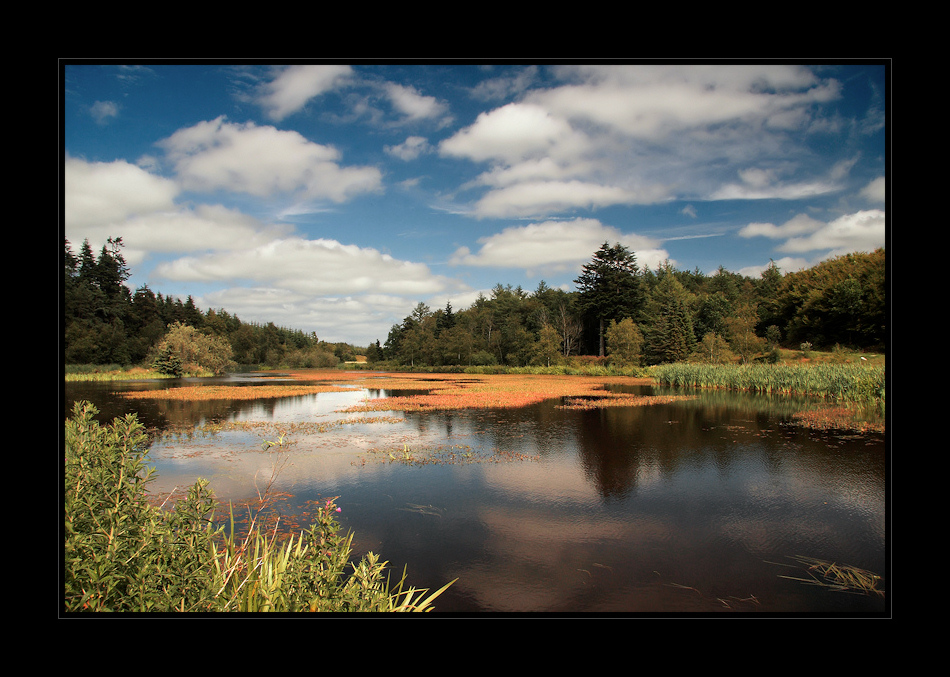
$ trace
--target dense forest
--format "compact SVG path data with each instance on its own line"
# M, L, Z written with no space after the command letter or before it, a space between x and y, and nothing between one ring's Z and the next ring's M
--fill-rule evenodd
M320 341L315 334L276 326L272 323L263 324L244 322L224 309L201 311L190 296L184 301L153 292L146 284L132 292L124 283L131 275L122 253L122 239L110 239L96 257L88 242L84 241L78 254L74 254L68 239L65 244L65 273L63 283L63 336L65 365L152 365L161 360L163 343L177 326L191 328L194 336L218 341L227 347L225 358L216 362L222 370L235 365L305 367L329 367L343 361L357 359L354 348L344 343L334 344Z
M677 270L666 262L655 270L638 266L635 254L620 244L605 243L583 268L572 292L550 287L543 280L533 292L498 283L488 296L481 294L469 308L455 311L450 304L435 310L420 302L402 322L392 326L385 341L365 346L321 342L316 335L268 324L247 323L223 309L200 311L192 299L166 298L144 286L132 291L124 284L129 274L119 238L109 240L96 257L86 240L77 255L66 240L64 291L64 354L66 364L163 365L171 349L170 339L188 329L191 343L200 338L226 348L218 365L256 365L272 367L326 367L364 355L369 361L411 366L488 365L552 365L567 359L601 359L623 365L644 365L693 359L712 362L748 361L786 347L885 349L887 331L885 249L841 256L784 276L773 263L756 279L721 269L713 274Z
M421 302L401 324L392 326L385 344L373 351L384 359L412 365L547 365L571 356L596 356L623 363L654 364L692 359L707 361L747 361L782 346L798 349L842 347L883 350L886 342L887 322L884 250L842 256L801 271L783 275L773 263L756 280L720 268L714 275L677 270L667 263L654 270L638 267L635 255L620 244L604 244L584 267L573 292L552 288L542 281L534 292L498 284L489 296L481 295L470 308L456 313L450 305L434 311Z

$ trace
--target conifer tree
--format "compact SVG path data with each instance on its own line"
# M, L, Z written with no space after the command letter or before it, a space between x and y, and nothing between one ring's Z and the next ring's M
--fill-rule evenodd
M647 352L651 363L661 363L685 360L695 347L696 340L690 311L688 294L674 275L661 275L650 301L650 321L646 333Z
M642 303L642 297L635 254L619 243L611 246L606 241L594 255L591 262L583 266L582 273L575 281L580 294L580 306L587 320L597 327L599 356L603 357L605 353L605 323L629 317L635 319Z

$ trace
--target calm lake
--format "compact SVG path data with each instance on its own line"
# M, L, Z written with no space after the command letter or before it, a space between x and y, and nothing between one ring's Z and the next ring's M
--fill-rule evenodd
M93 401L104 423L132 411L146 427L162 431L148 454L158 473L152 493L183 491L199 477L209 479L219 501L240 505L270 483L284 524L304 528L315 503L336 496L344 531L354 531L354 552L374 551L391 564L396 580L407 567L407 584L434 589L458 579L435 603L435 613L679 614L878 615L890 611L886 598L802 583L812 576L798 556L866 569L884 577L880 589L887 590L887 447L884 436L820 432L793 425L788 399L692 390L695 399L645 406L582 410L559 408L557 399L522 408L453 411L340 413L363 400L401 393L363 388L278 399L186 402L122 397L120 391L212 384L257 386L265 380L258 374L238 374L216 379L65 384L66 417L77 399ZM646 386L627 386L629 392L666 395L674 391ZM283 433L283 445L264 447Z

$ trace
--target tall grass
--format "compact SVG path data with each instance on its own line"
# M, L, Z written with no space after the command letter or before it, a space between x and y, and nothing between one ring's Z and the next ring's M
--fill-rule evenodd
M66 365L64 372L64 378L66 382L89 382L150 379L173 378L169 375L163 374L157 371L140 367L126 367L113 364L111 365Z
M745 364L727 365L674 363L655 366L652 371L654 378L661 384L683 387L717 388L774 394L815 396L836 401L862 404L877 403L884 405L886 390L885 367L850 364L823 363L816 365Z
M253 520L242 538L236 534L232 509L229 534L213 526L216 503L206 480L199 480L170 511L149 502L146 488L155 473L145 462L146 435L133 414L116 420L109 426L100 426L93 416L98 412L87 402L78 402L65 428L64 489L64 612L158 612L427 611L450 583L436 591L404 589L405 574L393 588L384 573L388 565L371 552L357 561L351 554L352 535L340 535L334 498L319 509L316 523L300 535L281 541L275 529L267 533Z

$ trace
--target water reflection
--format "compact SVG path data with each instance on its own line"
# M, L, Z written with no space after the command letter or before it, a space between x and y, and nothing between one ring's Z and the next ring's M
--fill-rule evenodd
M91 399L107 419L134 410L149 428L183 431L160 439L150 451L162 492L192 483L199 475L210 479L217 496L224 501L252 497L282 461L275 488L291 495L280 507L289 516L305 516L307 502L340 495L341 522L356 534L356 551L378 551L399 571L408 566L410 584L432 588L459 577L437 606L438 611L671 612L881 612L886 604L880 598L835 593L783 579L791 556L801 555L837 561L885 574L886 505L884 439L815 433L789 424L788 402L711 393L694 400L644 407L566 410L553 401L521 409L361 415L340 412L363 398L394 394L381 390L324 393L276 400L184 403L154 400L127 400L114 393L136 385L82 386L67 388L67 414L71 399ZM389 459L388 450L442 447L464 450L480 462L407 465ZM292 430L280 451L262 449L261 442L279 428ZM260 380L244 377L249 388Z

